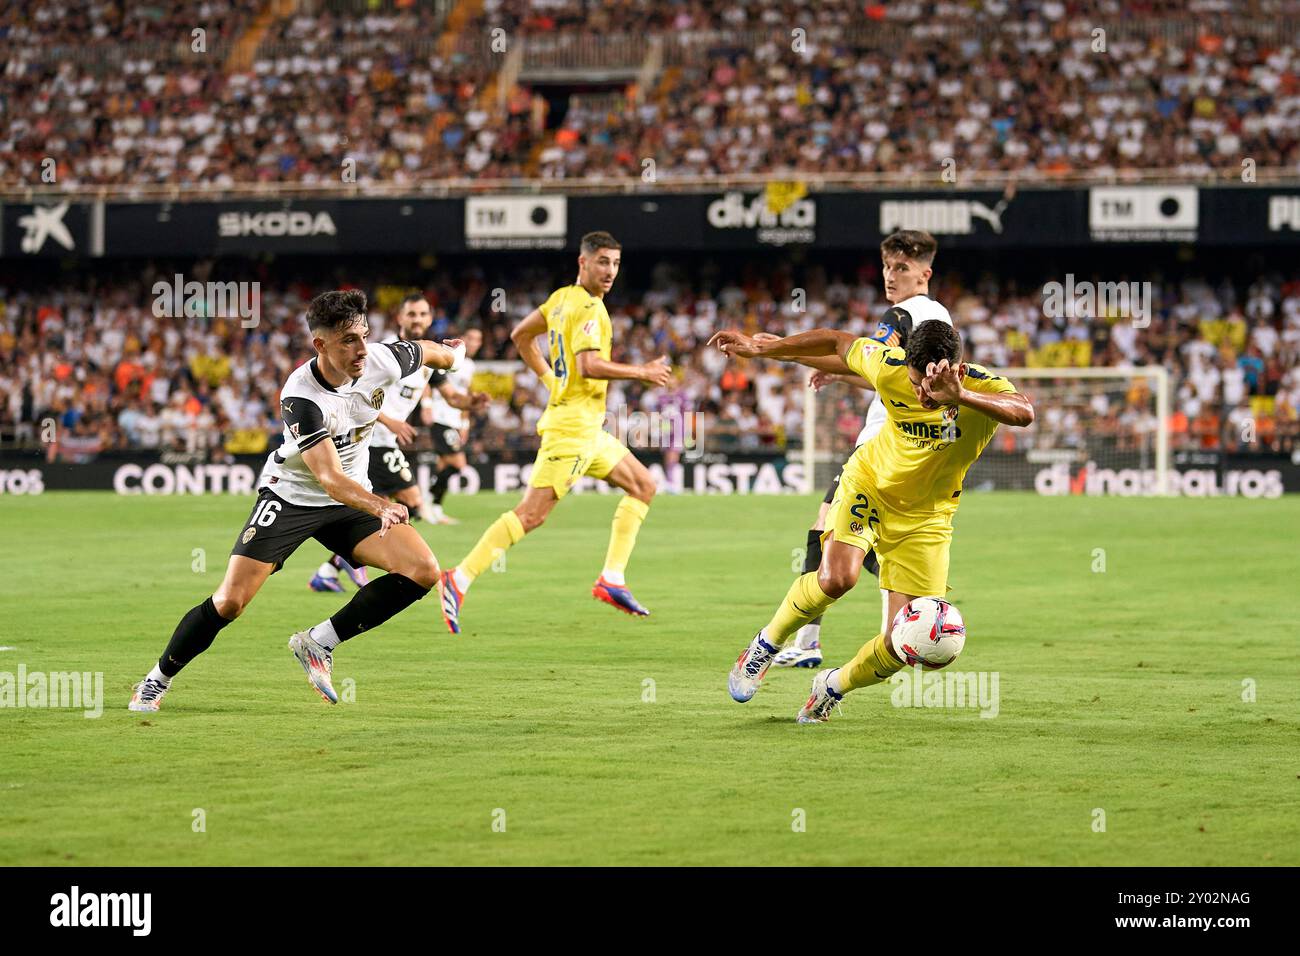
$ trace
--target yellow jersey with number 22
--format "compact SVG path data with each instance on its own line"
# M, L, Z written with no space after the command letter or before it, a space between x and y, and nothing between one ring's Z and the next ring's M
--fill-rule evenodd
M873 386L885 408L888 420L878 434L859 447L846 465L878 493L889 508L899 513L919 516L928 512L955 511L966 473L990 441L999 423L974 409L954 405L926 410L917 398L910 381L903 348L882 346L871 338L860 338L852 344L845 363ZM993 393L1016 392L1010 380L990 373L981 366L970 364L962 385L968 390Z

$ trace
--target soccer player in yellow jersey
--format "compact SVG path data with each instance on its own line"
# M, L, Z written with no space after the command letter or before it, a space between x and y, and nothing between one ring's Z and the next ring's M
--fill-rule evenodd
M639 380L662 388L673 376L666 356L642 366L611 362L612 326L602 299L612 286L621 265L621 246L608 232L592 232L581 238L577 283L557 290L513 329L511 336L524 361L550 389L549 403L537 427L542 439L525 495L517 506L498 517L458 566L443 574L443 612L449 631L460 633L459 618L469 586L491 563L495 555L521 541L525 535L539 527L556 504L584 474L601 479L626 492L616 508L604 567L592 590L593 596L633 616L649 615L627 587L624 574L640 528L656 490L652 475L617 438L603 430L609 379ZM540 335L547 334L552 363L548 365L536 342Z
M727 355L792 361L811 356L838 357L844 372L865 377L884 402L888 418L883 429L856 450L843 469L823 535L823 558L818 570L799 576L772 618L740 656L728 679L729 692L738 703L751 700L775 654L801 626L819 615L856 585L866 553L874 548L880 563L880 584L888 593L888 624L848 664L817 674L811 695L798 716L800 723L824 722L846 692L884 681L903 666L888 640L895 614L914 597L946 595L952 524L965 474L991 439L998 425L1027 426L1035 419L1032 405L1008 380L961 361L962 347L958 332L943 322L926 322L914 327L904 350L837 330L815 330L770 341L759 341L735 331L718 332L712 339Z

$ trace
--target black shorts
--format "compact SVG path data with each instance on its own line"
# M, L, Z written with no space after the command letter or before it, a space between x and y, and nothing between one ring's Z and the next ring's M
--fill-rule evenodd
M355 565L352 551L357 544L382 528L380 519L342 504L322 506L299 506L285 501L267 489L261 489L255 506L231 553L275 565L274 571L279 570L290 555L309 538L314 538L331 552L339 554Z
M438 456L446 456L456 454L462 451L462 443L460 429L440 423L435 423L432 428L433 449Z
M840 475L838 472L831 482L823 500L828 505L832 503L839 484Z
M394 447L376 447L372 445L369 451L370 455L368 474L374 494L389 497L416 485L414 473L401 449Z

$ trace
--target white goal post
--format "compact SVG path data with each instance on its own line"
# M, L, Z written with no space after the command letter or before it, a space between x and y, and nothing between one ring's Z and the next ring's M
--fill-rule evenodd
M1144 494L1169 494L1170 442L1170 373L1162 366L1133 367L996 368L990 371L1010 379L1035 399L1037 421L1020 436L996 436L966 482L993 487L1023 487L1033 464L1110 464L1146 475ZM853 450L853 434L836 424L848 404L855 405L860 417L866 413L866 393L834 384L817 392L805 389L802 462L813 492L823 488ZM1007 463L1018 457L1026 467L1012 470ZM1018 442L1015 448L1004 447L1007 440ZM1142 383L1143 390L1133 391L1134 383Z

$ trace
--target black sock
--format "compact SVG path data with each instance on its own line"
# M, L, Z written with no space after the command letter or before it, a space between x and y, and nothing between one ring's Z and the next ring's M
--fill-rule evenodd
M340 641L345 641L361 632L378 626L427 594L429 589L424 588L409 578L395 573L390 573L375 579L357 591L349 602L329 619Z
M201 604L191 609L179 622L164 653L158 662L159 668L169 679L173 677L194 658L209 648L220 630L232 622L219 615L210 596Z
M437 472L431 487L434 504L441 505L444 497L449 489L450 479L459 473L459 469L452 466L447 466Z
M822 555L821 535L825 532L813 529L808 531L803 568L803 573L816 572L820 566ZM822 617L819 616L807 623L820 625Z

